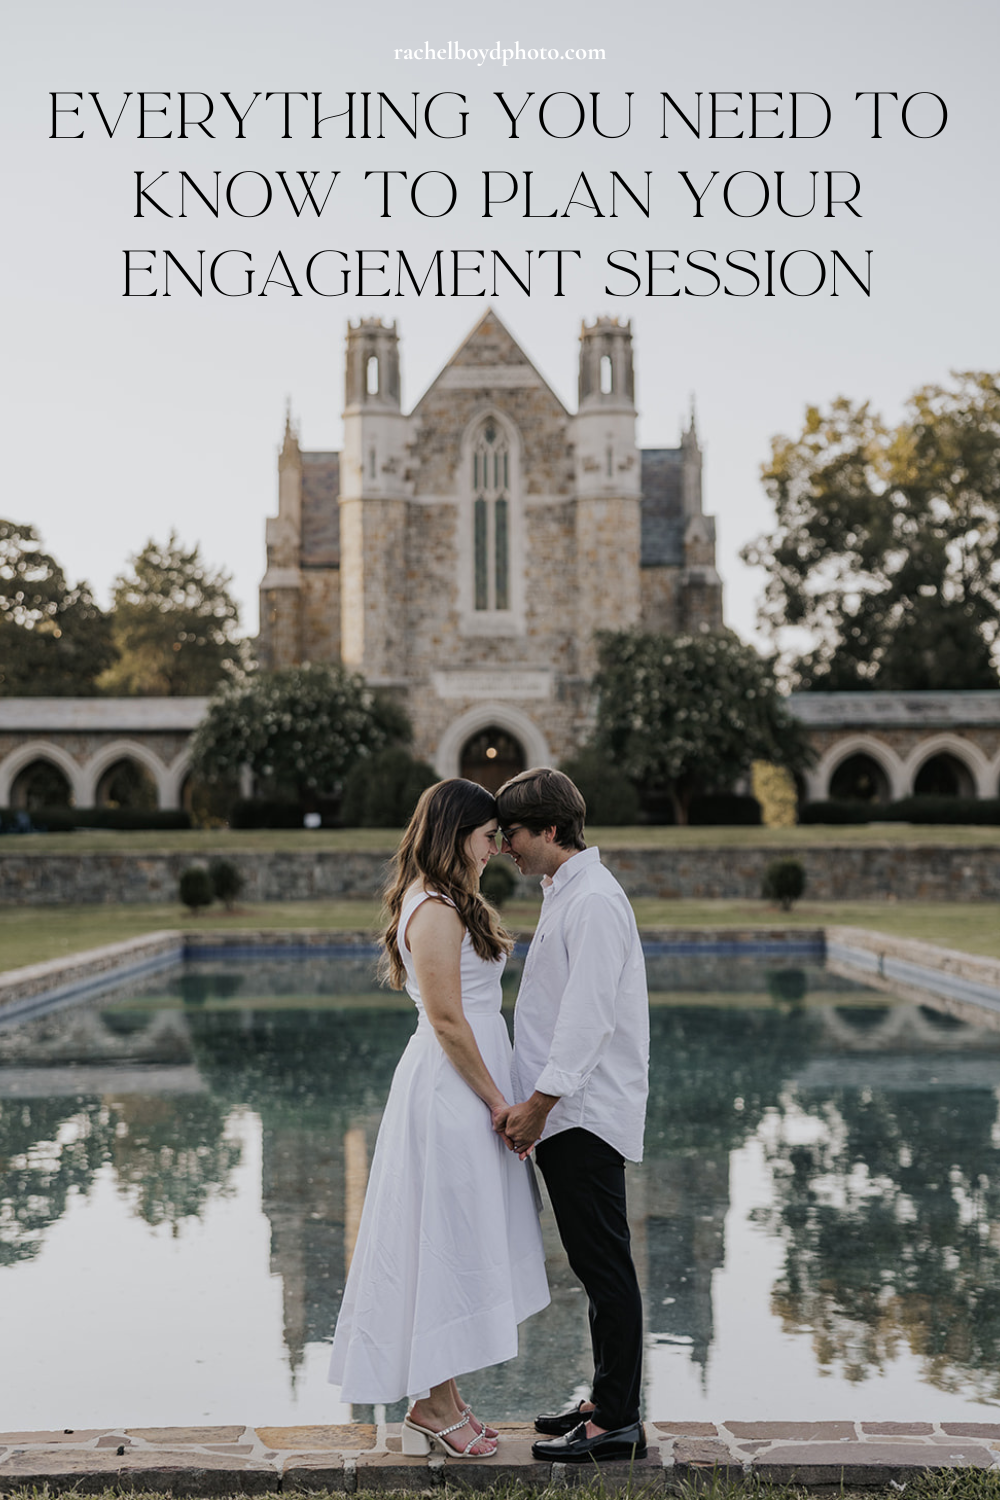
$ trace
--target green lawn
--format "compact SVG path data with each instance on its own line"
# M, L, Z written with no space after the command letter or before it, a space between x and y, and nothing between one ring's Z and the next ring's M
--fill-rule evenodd
M0 855L19 853L121 853L180 852L203 856L240 851L268 852L321 849L338 851L383 850L389 855L398 843L401 831L386 829L290 830L144 831L80 830L63 834L5 835L0 842ZM1000 827L887 823L857 826L810 825L787 829L752 827L711 827L683 828L656 826L617 828L587 828L587 841L605 848L641 847L686 848L724 847L805 848L838 845L1000 845Z
M672 1481L669 1491L681 1500L810 1500L818 1492L797 1484L783 1484L756 1477L734 1483L710 1471ZM895 1488L905 1491L910 1500L1000 1500L1000 1472L975 1469L943 1469L924 1473ZM639 1473L634 1480L620 1490L588 1475L572 1487L581 1500L608 1500L609 1495L621 1495L624 1500L649 1500L664 1493L662 1487ZM535 1486L513 1479L499 1480L479 1492L485 1500L560 1500L566 1493L566 1485ZM78 1491L57 1482L43 1490L11 1487L1 1493L9 1500L77 1500ZM836 1500L882 1500L892 1492L879 1485L874 1488L839 1485L835 1489ZM143 1500L163 1500L162 1495L150 1492L122 1491L110 1487L102 1491L90 1490L94 1500ZM428 1494L427 1488L394 1491L395 1500L420 1500ZM317 1489L311 1492L314 1500L334 1500L334 1492ZM371 1500L386 1492L358 1490L358 1500ZM282 1500L276 1491L269 1491L260 1500ZM456 1492L463 1492L459 1480Z
M196 917L175 904L0 908L0 972L163 929L202 931L325 929L332 931L376 927L379 903L369 900L276 903L242 907L231 914L218 907ZM996 903L904 903L802 902L788 915L758 901L673 901L641 899L633 903L640 927L751 927L852 925L1000 958L1000 906ZM533 927L539 910L538 902L513 902L504 909L510 927L523 931Z

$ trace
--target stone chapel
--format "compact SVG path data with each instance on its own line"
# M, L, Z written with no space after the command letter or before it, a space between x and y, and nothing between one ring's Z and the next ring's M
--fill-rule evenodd
M580 332L578 410L567 410L493 311L487 311L410 412L401 409L397 326L366 318L348 328L343 451L301 450L289 416L278 464L278 515L267 522L267 566L260 590L259 659L266 669L308 662L340 662L398 696L414 725L414 750L443 776L464 774L493 787L530 764L559 764L586 739L592 714L590 683L596 667L595 631L631 628L677 633L722 625L721 581L715 567L715 525L702 511L702 460L693 417L677 448L638 449L631 324L601 317Z

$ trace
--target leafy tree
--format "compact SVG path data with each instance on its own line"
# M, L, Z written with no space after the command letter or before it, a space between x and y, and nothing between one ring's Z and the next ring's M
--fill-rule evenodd
M202 560L198 546L186 551L173 530L164 546L152 540L130 560L130 570L117 578L114 591L113 632L120 659L101 678L101 687L110 693L172 696L211 694L231 670L242 665L243 644L237 639L238 607L229 592L231 576L222 571L214 571Z
M812 756L802 728L792 717L779 694L770 664L729 632L673 637L637 632L602 632L598 637L599 669L594 681L598 696L595 747L629 777L644 798L667 795L678 823L687 823L690 801L695 794L726 789L749 772L753 760L762 759L794 771L807 765Z
M89 696L96 692L95 680L115 659L110 620L97 606L85 581L70 587L58 562L40 548L37 532L30 526L0 519L0 692L5 696Z
M956 375L954 389L928 386L913 394L903 423L891 430L868 407L840 398L825 412L810 406L799 437L775 437L762 481L776 508L777 529L746 546L743 560L765 567L770 574L760 620L777 644L805 633L806 648L788 663L795 685L818 690L996 688L1000 617L1000 376L973 372Z
M575 784L583 796L586 804L588 822L595 826L625 826L638 822L639 800L635 786L621 770L591 746L585 746L561 764L561 768Z
M428 763L415 759L402 745L390 745L374 755L356 762L345 778L340 813L341 822L347 826L388 827L405 827L423 790L441 779Z
M363 678L339 666L305 666L255 674L244 683L227 686L214 699L191 741L191 769L205 781L232 783L247 766L270 796L293 795L305 803L338 790L345 776L357 762L393 743L405 743L410 737L410 724L401 709L369 688Z

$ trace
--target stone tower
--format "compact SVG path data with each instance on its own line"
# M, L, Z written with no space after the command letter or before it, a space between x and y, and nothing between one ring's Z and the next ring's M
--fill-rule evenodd
M692 415L678 447L637 448L632 326L625 319L599 318L579 332L579 408L568 409L491 307L487 309L408 412L402 408L397 327L376 317L359 321L347 331L343 445L336 451L303 446L289 417L279 459L279 511L267 526L267 568L261 590L260 663L269 668L300 662L341 662L391 694L412 720L415 751L443 775L484 774L501 755L509 770L566 759L588 737L596 632L638 628L670 634L722 626L721 585L714 564L714 521L702 511L702 453Z
M722 583L715 566L716 530L714 518L704 515L702 508L702 454L697 435L693 399L690 420L681 440L684 571L680 592L679 611L681 626L684 630L719 629L722 623Z
M298 440L289 409L286 413L284 439L278 462L278 514L265 523L268 565L260 590L262 666L271 669L297 664L302 659L301 578L300 562L301 524L302 459Z
M343 454L341 459L340 490L341 647L343 662L375 683L397 680L404 672L401 654L405 648L405 540L407 509L406 452L407 425L400 403L398 340L395 323L385 327L379 319L364 319L349 327L347 339Z
M636 420L631 325L614 318L598 318L592 326L583 323L580 338L579 401L573 428L575 446L577 599L578 603L578 671L590 676L597 666L593 635L598 629L619 630L634 627L640 622L641 472L635 437Z

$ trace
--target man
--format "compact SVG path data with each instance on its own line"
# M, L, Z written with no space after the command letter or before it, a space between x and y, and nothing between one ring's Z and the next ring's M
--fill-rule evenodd
M631 1256L625 1192L625 1159L640 1161L648 1083L649 1023L645 967L634 916L622 888L582 839L586 805L574 783L560 771L531 769L507 782L497 795L503 845L522 874L542 876L543 909L525 964L516 1006L513 1075L515 1104L496 1122L509 1147L525 1156L534 1147L570 1265L588 1294L595 1371L591 1398L566 1411L539 1416L535 1430L551 1437L532 1446L535 1459L577 1462L645 1457L646 1441L639 1415L642 1344L642 1300Z

